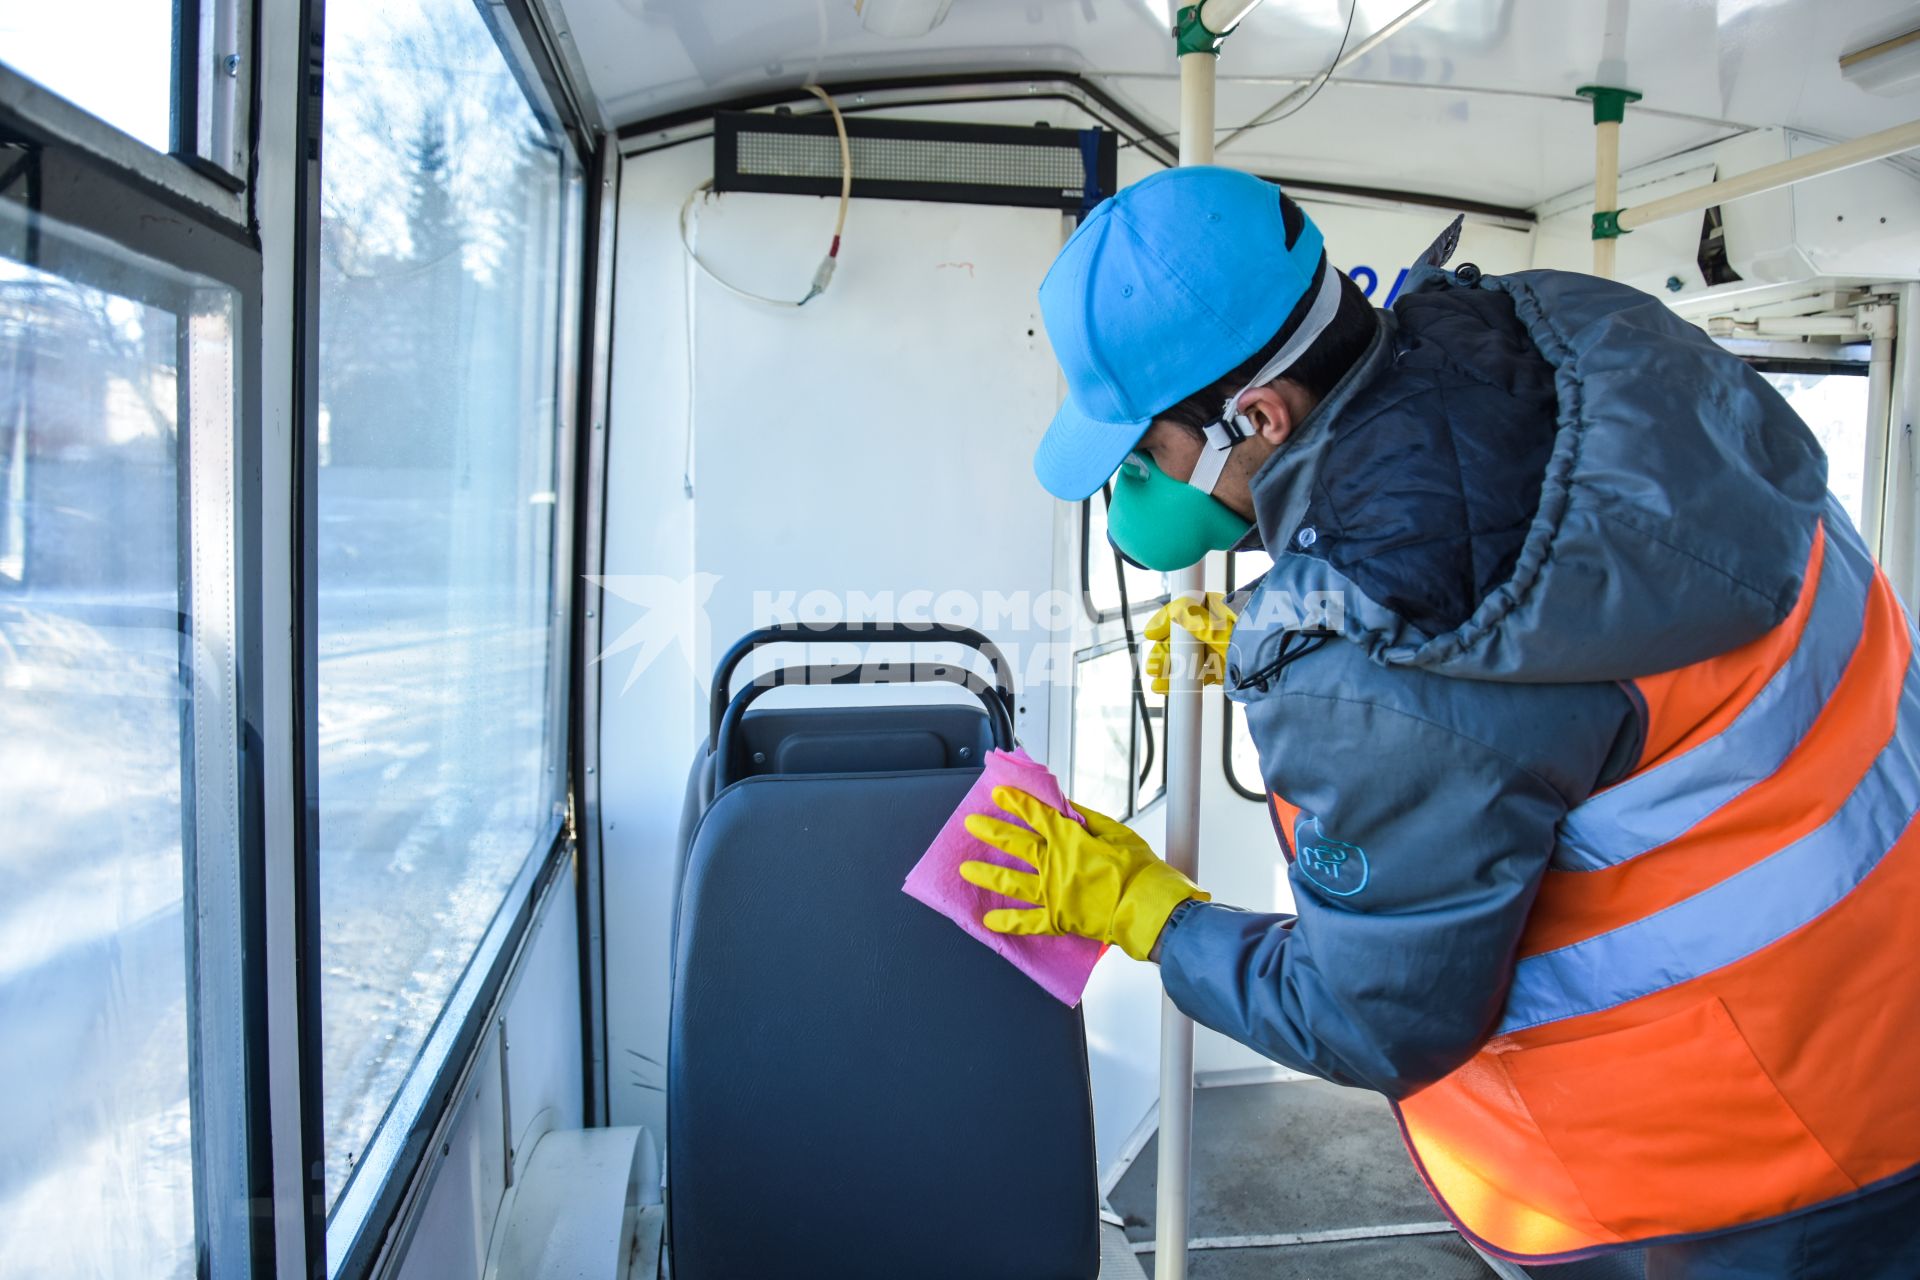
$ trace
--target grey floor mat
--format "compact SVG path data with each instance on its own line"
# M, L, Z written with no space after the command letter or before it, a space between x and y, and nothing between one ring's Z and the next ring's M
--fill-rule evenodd
M1390 1108L1380 1096L1314 1080L1201 1089L1195 1095L1193 1171L1189 1237L1256 1235L1444 1220L1420 1181L1402 1145ZM1109 1196L1112 1206L1126 1221L1130 1239L1152 1239L1158 1139L1150 1141Z
M1132 1251L1130 1243L1120 1229L1103 1221L1100 1228L1101 1264L1098 1280L1145 1280L1146 1274L1140 1261Z
M1444 1217L1419 1180L1402 1146L1392 1112L1380 1096L1311 1080L1203 1089L1196 1092L1189 1239L1200 1240L1444 1222ZM1321 1280L1392 1277L1486 1280L1493 1274L1463 1240L1450 1233L1263 1247L1196 1249L1189 1254L1189 1280L1251 1280L1298 1276ZM1151 1140L1108 1197L1136 1243L1154 1239L1157 1140ZM1151 1253L1140 1258L1151 1275Z
M1189 1239L1309 1233L1446 1221L1410 1163L1390 1108L1381 1096L1313 1080L1200 1089L1196 1092ZM1432 1277L1436 1280L1488 1280L1497 1273L1456 1232L1364 1240L1196 1250L1189 1253L1189 1280L1273 1280L1296 1276L1324 1280ZM1111 1192L1108 1203L1125 1219L1127 1237L1136 1243L1154 1239L1157 1139L1152 1139ZM1553 1267L1510 1267L1504 1272L1560 1280L1634 1280L1645 1272L1637 1251ZM1149 1252L1139 1260L1150 1275L1153 1261Z

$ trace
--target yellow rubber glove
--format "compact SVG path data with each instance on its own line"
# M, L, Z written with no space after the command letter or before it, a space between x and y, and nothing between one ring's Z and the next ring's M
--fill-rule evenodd
M1211 898L1161 859L1127 826L1078 804L1072 806L1088 820L1084 827L1024 791L1005 786L993 789L994 803L1027 823L1031 830L976 813L964 821L969 834L1035 868L1031 873L973 860L960 864L960 876L976 886L1034 905L1028 909L1002 909L986 912L982 923L996 932L1014 934L1073 934L1113 943L1135 959L1147 960L1172 910L1185 900Z
M1178 597L1161 607L1148 622L1142 634L1153 643L1146 665L1153 692L1165 695L1169 690L1171 625L1176 622L1202 642L1207 651L1203 661L1201 676L1202 685L1222 684L1228 645L1236 619L1221 593L1209 591L1204 602L1188 597Z

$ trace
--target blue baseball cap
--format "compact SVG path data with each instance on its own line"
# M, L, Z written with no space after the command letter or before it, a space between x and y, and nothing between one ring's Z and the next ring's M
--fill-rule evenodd
M1069 391L1035 453L1034 474L1051 494L1072 502L1090 497L1112 476L1150 426L1153 418L1255 355L1308 309L1302 304L1321 282L1324 248L1321 231L1272 183L1240 171L1214 166L1188 166L1157 173L1105 200L1091 212L1061 250L1040 287L1039 300L1046 329Z

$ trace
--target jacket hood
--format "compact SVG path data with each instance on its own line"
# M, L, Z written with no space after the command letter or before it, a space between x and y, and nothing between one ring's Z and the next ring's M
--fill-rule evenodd
M1553 424L1535 423L1546 459L1530 520L1522 512L1492 569L1473 537L1466 540L1472 593L1446 625L1401 604L1369 578L1343 571L1304 520L1332 465L1396 466L1392 450L1335 447L1388 414L1455 414L1448 438L1460 476L1471 475L1470 458L1503 448L1497 415L1451 409L1445 387L1411 387L1401 395L1397 319L1389 312L1367 354L1303 423L1293 443L1270 458L1252 480L1260 533L1276 564L1244 607L1234 666L1244 675L1268 664L1300 621L1337 631L1382 664L1411 666L1450 676L1524 682L1623 680L1699 662L1751 640L1783 621L1799 595L1815 532L1827 502L1825 457L1802 421L1761 376L1647 294L1614 282L1572 273L1539 270L1492 278L1421 265L1410 274L1404 296L1437 289L1490 289L1511 297L1512 320L1551 370ZM1453 529L1409 530L1402 544L1446 543ZM1405 504L1380 518L1407 523Z

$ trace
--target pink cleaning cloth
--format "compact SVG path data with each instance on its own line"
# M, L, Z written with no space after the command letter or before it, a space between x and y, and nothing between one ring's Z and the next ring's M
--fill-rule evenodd
M980 920L988 910L1032 906L971 884L959 875L958 867L965 861L981 861L1031 872L1031 866L975 838L963 825L968 815L983 814L1024 827L1024 823L992 802L993 788L1003 785L1023 790L1084 825L1085 820L1070 807L1059 784L1051 772L1017 748L1011 752L990 750L982 773L905 881L903 891L949 918L1070 1007L1078 1004L1094 967L1106 947L1095 940L1070 935L1042 936L999 934L987 928Z

